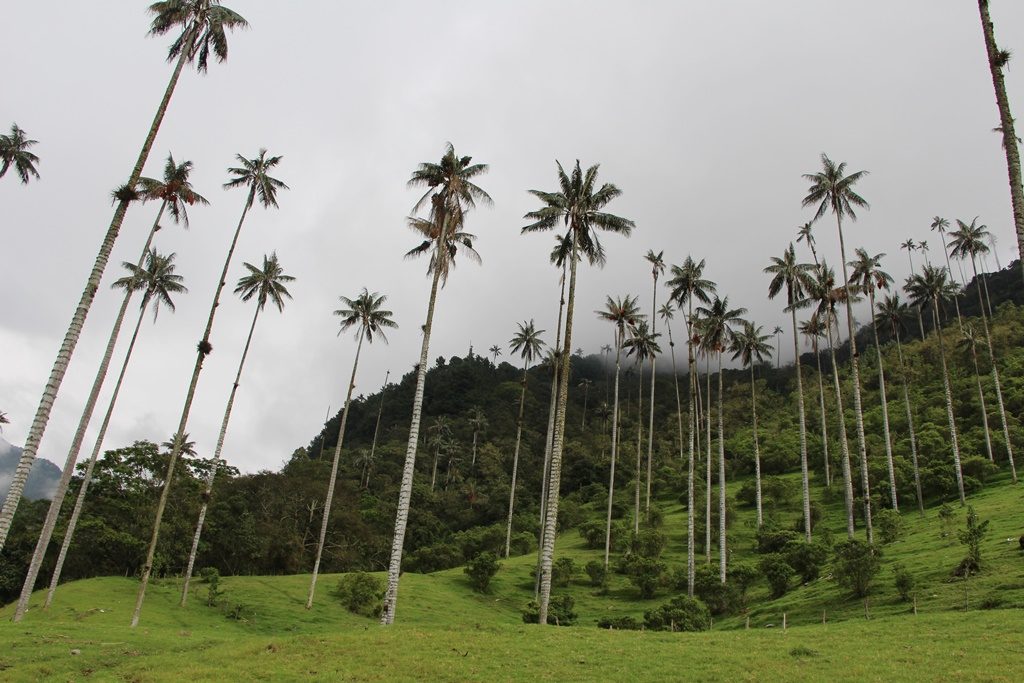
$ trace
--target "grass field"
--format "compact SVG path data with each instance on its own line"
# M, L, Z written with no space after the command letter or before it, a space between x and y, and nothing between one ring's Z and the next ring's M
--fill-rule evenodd
M865 619L863 603L844 594L825 571L819 580L793 589L780 600L768 600L767 585L758 585L751 591L750 630L745 630L746 614L716 620L713 632L683 634L599 630L593 625L601 616L637 616L671 596L667 589L645 602L623 576L614 575L607 595L586 585L584 574L566 590L575 596L578 625L567 628L524 626L519 613L532 594L533 555L505 560L488 595L473 594L461 569L403 577L396 626L384 630L373 620L347 613L329 594L338 577L323 576L317 603L311 612L303 608L308 576L230 577L221 580L225 593L218 608L205 606L205 586L198 583L188 608L177 607L178 582L160 581L151 588L140 628L127 628L137 583L126 578L100 578L63 585L48 614L34 608L19 625L10 622L12 605L0 610L0 680L509 680L526 678L548 680L961 680L1024 681L1024 559L1017 540L1024 529L1024 488L1001 481L970 498L982 519L991 519L991 531L983 547L984 571L968 583L966 610L964 584L949 575L964 552L954 536L942 538L935 508L922 519L912 510L905 512L906 530L901 540L883 547L883 566L869 602L871 620ZM664 529L671 541L664 557L671 567L685 562L683 510L667 502ZM890 568L898 561L911 569L920 584L919 615L897 597ZM740 508L730 533L734 561L753 560L751 511ZM602 554L588 549L572 530L560 537L559 556L572 556L580 566ZM843 529L837 506L828 506L824 523ZM963 526L963 510L957 506L956 527ZM238 620L227 616L238 605ZM789 629L780 628L785 612Z

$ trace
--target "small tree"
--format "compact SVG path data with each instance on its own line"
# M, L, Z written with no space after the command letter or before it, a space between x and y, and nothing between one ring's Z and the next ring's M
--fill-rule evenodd
M339 581L333 593L350 612L369 617L380 617L385 587L381 579L365 572L354 572L343 576Z
M789 583L794 573L793 569L786 561L785 557L779 553L770 553L761 558L758 564L758 568L768 581L772 598L778 598L784 595L788 590Z
M641 529L632 535L630 547L635 555L642 557L655 559L659 558L667 543L666 535L650 527Z
M870 591L871 585L880 568L879 553L874 547L855 538L836 544L833 566L833 574L836 581L839 585L851 591L855 597L863 598L867 596Z
M590 579L591 586L603 589L607 589L607 569L602 561L594 560L590 560L584 568Z
M903 520L901 515L898 511L887 508L878 512L875 517L875 522L882 544L887 544L897 541L902 534L903 530Z
M787 544L784 550L787 562L800 577L803 583L808 583L817 579L820 574L821 567L827 559L828 552L825 546L817 542L807 542L800 539Z
M913 597L915 592L916 584L915 578L910 572L902 563L898 563L893 568L895 588L903 601L910 601Z
M488 592L490 582L501 566L501 564L494 553L489 551L484 551L469 561L464 569L464 573L468 576L473 590L483 593Z
M225 592L219 588L220 577L219 570L215 567L204 567L199 574L202 582L208 584L206 604L211 607L216 605L219 599Z
M659 631L669 630L674 632L695 631L704 631L710 629L710 614L707 607L699 600L685 596L677 596L667 603L653 609L644 612L644 624L647 629Z
M938 511L938 515L940 522L942 538L949 538L955 515L953 507L948 504L943 504Z
M552 596L549 603L548 612L549 624L553 623L558 626L570 626L574 624L578 616L574 609L574 598L570 595L562 595L560 596ZM530 601L522 613L522 619L524 623L539 623L539 604L535 601Z
M737 564L730 567L728 574L728 581L734 588L733 594L737 603L737 607L742 610L746 610L747 593L750 588L762 576L755 566L748 564Z
M638 588L641 598L646 599L653 597L657 589L661 584L666 567L661 561L644 557L637 557L631 564L629 572L630 581Z
M572 558L566 557L561 557L554 561L552 567L552 581L554 585L561 587L565 587L569 586L576 571L575 563Z
M956 572L958 576L966 576L979 572L981 565L981 553L980 546L982 541L988 532L989 520L980 521L973 507L968 505L966 522L968 528L959 530L957 534L961 544L967 546L967 555L961 562Z

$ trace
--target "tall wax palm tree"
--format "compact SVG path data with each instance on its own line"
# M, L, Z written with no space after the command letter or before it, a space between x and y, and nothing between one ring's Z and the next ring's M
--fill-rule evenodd
M478 439L479 434L487 429L489 423L485 413L479 406L473 405L468 412L468 420L473 432L471 458L471 465L475 467Z
M399 493L393 542L389 564L387 586L380 623L387 625L394 622L404 542L410 505L428 359L429 346L438 289L445 284L459 252L479 262L479 256L473 248L474 236L463 231L466 213L480 203L491 204L491 197L473 181L489 169L486 164L473 164L471 156L458 156L450 142L439 162L421 163L407 183L411 186L427 187L426 191L414 207L414 212L429 204L430 210L428 219L412 218L409 225L422 236L423 242L405 255L409 258L430 253L428 272L432 279L417 375L410 430Z
M908 281L906 289L914 304L931 304L933 311L937 311L940 303L958 294L956 285L948 279L945 270L932 267L925 267L921 274L911 277ZM965 495L956 423L952 395L941 326L937 326L936 330L946 403L950 435L950 441L960 502L965 505Z
M110 365L131 298L136 290L125 287L125 292L100 363L65 461L61 476L55 488L49 509L40 534L30 567L39 565L42 561L57 522L63 502L75 470L75 466ZM187 228L189 223L187 206L208 203L206 199L194 191L189 180L193 165L188 160L178 165L170 154L164 168L164 176L162 181L149 178L140 179L141 198L145 200L160 200L160 206L135 268L141 272L151 255L150 248L156 232L161 229L160 222L166 212L175 222Z
M341 418L323 510L323 514L311 580L305 609L312 608L318 576L335 489L338 467L343 446L346 426L354 388L362 344L365 341L371 345L376 337L387 344L385 330L398 328L397 324L392 320L392 312L383 308L388 297L376 292L371 293L364 287L361 293L355 298L340 296L339 300L344 306L333 313L341 318L339 334L354 329L357 345Z
M139 315L102 423L69 520L51 579L50 587L45 606L51 603L88 489L94 466L100 452L139 333L142 322L147 311L151 306L155 323L161 305L173 312L175 308L172 295L187 292L182 276L175 273L175 254L162 255L149 249L142 267L125 261L122 266L128 271L127 275L115 281L112 286L127 291L127 299L134 291L143 293ZM28 571L14 616L14 621L20 621L27 608L61 508L56 492L48 515L29 566ZM67 490L66 486L60 492L61 502Z
M697 413L697 396L699 392L699 382L695 372L695 336L693 326L693 303L694 299L706 304L710 302L710 296L715 290L715 283L703 278L705 263L704 258L698 263L688 256L681 266L671 266L671 279L665 283L671 292L670 298L685 312L684 319L687 337L687 371L689 382L688 392L689 418L687 497L687 576L688 596L693 597L695 577L695 544L694 493L695 458L701 447L697 440L699 433L699 417Z
M494 364L497 365L497 359L502 353L502 348L498 345L493 345L489 350L490 354L492 355L494 360Z
M680 460L684 459L683 428L681 409L681 397L678 385L678 373L674 350L674 342L672 333L671 322L675 315L675 309L670 300L665 302L658 310L658 315L665 323L667 333L669 341L670 354L672 359L673 375L673 385L675 390L677 409L679 456Z
M973 364L979 399L980 410L988 458L994 463L994 454L991 441L991 435L981 379L980 365L978 359L977 348L981 341L980 336L971 324L960 327L961 337L959 346L966 356L970 358Z
M656 340L660 335L651 331L645 319L641 320L637 325L631 337L624 344L628 348L627 355L635 356L638 370L639 381L638 402L638 437L636 459L634 532L639 531L640 506L640 484L642 463L641 459L643 414L642 410L643 362L649 360L652 384L654 380L653 358L662 351ZM649 495L650 483L648 479L647 512L649 517ZM648 478L651 467L649 460L647 464Z
M40 177L36 167L39 162L38 156L28 150L39 142L27 138L24 130L15 123L11 124L10 134L0 135L0 178L4 177L10 168L14 168L22 184L28 184L31 176Z
M509 557L519 456L521 441L528 373L530 365L542 352L544 344L540 336L545 330L536 330L533 319L527 322L518 324L519 329L510 341L510 350L513 354L518 352L523 360L523 374L521 382L521 392L517 419L516 438L513 460L505 548L505 558Z
M234 402L258 317L268 302L272 302L279 312L283 312L285 298L292 298L285 284L292 282L295 278L285 274L275 252L268 256L264 255L262 268L248 263L243 263L248 273L239 280L234 291L245 302L256 299L256 305L251 325L240 359L235 379L230 390L213 458L213 463L206 480L196 527L184 577L180 605L184 607L187 601L190 582L216 473L220 466L223 448Z
M806 242L807 245L811 252L815 267L819 265L816 249L816 241L813 235L813 222L807 222L798 228L797 243Z
M918 460L917 439L914 426L913 413L909 396L908 380L909 370L905 364L902 352L901 336L906 329L905 322L909 313L909 307L900 300L898 293L884 296L878 307L874 320L873 326L888 325L891 334L896 343L900 374L910 442L915 489L920 515L924 514L923 500Z
M906 241L900 244L900 249L906 250L908 254L908 259L910 266L911 277L916 276L916 270L914 266L912 255L913 251L918 249L917 243L912 238L908 238ZM923 342L925 338L925 331L923 323L923 316L920 306L916 310L919 326L920 335Z
M803 175L811 184L801 204L805 207L817 205L815 221L830 211L836 216L839 239L842 272L846 290L845 302L847 323L851 355L851 362L858 444L860 455L862 491L864 500L864 514L868 542L873 544L873 530L866 444L864 428L859 359L854 332L854 325L844 237L842 227L843 218L848 218L851 222L857 219L855 208L870 208L868 202L854 190L854 186L866 175L867 171L858 171L846 175L846 162L834 163L826 154L821 155L822 171Z
M198 72L206 71L211 50L216 59L223 61L227 58L228 48L225 30L246 27L247 23L241 16L213 0L167 0L151 4L148 10L154 17L149 35L161 35L180 29L180 34L169 50L168 60L178 60L134 166L125 184L115 192L117 207L99 249L88 279L56 358L28 433L27 438L0 515L0 551L4 545L27 478L46 428L53 405L72 356L118 235L129 204L138 197L136 187L183 67L187 63L196 63Z
M605 308L596 312L600 319L610 322L614 327L615 368L614 385L614 395L612 413L611 454L608 494L604 565L607 569L609 563L611 526L616 465L619 441L618 425L619 421L619 391L622 351L628 338L642 318L636 297L627 295L617 299L607 296Z
M951 270L951 263L949 255L949 248L945 236L950 226L950 222L946 219L939 216L934 216L930 226L931 230L939 232L943 247L943 251L946 262L947 272L950 280L954 280ZM954 302L958 323L962 328L963 324L958 302L958 298L954 298Z
M986 225L978 225L976 216L969 225L958 219L958 230L952 233L952 255L959 258L970 258L979 299L980 315L982 321L984 337L988 352L1008 458L1014 483L1018 481L1013 456L1011 438L1005 411L1000 379L982 294L977 266L977 256L987 254L989 250L986 240L989 235Z
M606 392L605 403L608 403L610 399L610 370L609 363L612 350L612 346L607 344L601 346L600 351L603 357L603 363L605 370L606 381L605 384Z
M754 370L755 365L763 362L771 356L772 347L766 343L770 336L762 334L762 328L749 321L744 321L742 330L733 333L730 343L730 349L733 353L733 360L740 359L742 364L750 367L752 420L755 464L757 525L759 529L763 524L762 502L761 491L761 473L759 443L757 426L756 389Z
M656 354L650 356L650 365L651 379L649 407L648 442L646 484L645 513L649 522L650 514L651 482L652 476L655 393L655 376ZM664 274L666 266L663 256L664 250L656 254L649 249L644 258L651 264L653 281L652 298L652 307L650 317L650 332L656 338L657 300L657 286L659 277Z
M581 422L581 429L586 430L586 416L588 403L589 391L590 387L593 385L593 381L587 378L584 378L579 382L578 387L584 389L584 401L583 412Z
M809 342L816 361L817 369L820 421L822 440L823 461L826 487L831 487L831 479L828 444L827 412L825 402L825 394L819 347L819 341L826 333L824 326L817 315L813 314L809 319L800 324L800 331Z
M879 290L888 290L893 280L892 276L880 268L880 261L885 255L884 253L871 256L864 248L856 248L855 259L848 264L852 268L851 281L860 291L868 294L876 353L883 420L883 435L885 440L887 469L889 480L890 497L892 508L898 511L898 502L892 448L884 366L877 326L875 320L877 311L876 306L875 292Z
M390 370L387 369L384 384L382 385L377 417L375 422L375 426L371 444L371 448L367 456L368 464L364 469L365 473L365 484L362 485L364 489L369 487L370 473L375 456L384 404L385 392L387 387L390 374Z
M1009 62L1011 55L1010 51L1000 48L996 41L989 6L989 0L978 0L979 10L988 61L999 113L1004 152L1006 157L1013 215L1020 259L1024 263L1024 181L1022 177L1020 155L1014 121L1007 94L1003 70Z
M802 492L805 536L808 543L811 539L812 529L810 507L809 479L807 449L806 419L800 359L796 310L804 304L805 293L812 287L812 277L813 265L797 263L794 245L791 243L782 257L771 257L771 264L763 270L773 276L768 289L769 297L773 299L785 288L786 294L786 308L791 314L793 336L794 362L796 371L801 451ZM760 479L758 475L758 504L760 506ZM761 522L759 509L759 527ZM777 333L782 328L776 328Z
M780 326L775 326L772 333L776 338L776 349L781 351L781 335L784 329ZM776 354L777 369L781 368L781 352Z
M446 415L441 415L436 417L432 425L428 428L429 438L428 443L434 447L434 455L431 478L431 491L433 492L436 486L437 470L438 465L442 451L447 451L449 447L452 432L450 420Z
M601 251L596 231L603 230L628 236L635 226L632 221L602 210L622 192L614 185L608 182L598 187L598 165L591 166L584 173L578 161L568 176L558 162L559 191L554 192L530 191L545 206L524 216L533 222L521 229L525 233L555 229L561 223L568 227L571 237L571 254L569 260L569 283L562 357L567 359L571 351L578 255ZM539 619L539 624L546 624L551 586L551 566L553 559L565 426L565 415L568 392L569 365L566 361L559 366L560 380L553 435L548 489L547 513L541 550L542 556Z
M185 433L200 374L206 357L214 350L210 340L215 316L241 230L249 210L257 200L265 208L278 207L277 191L289 188L286 184L271 176L270 172L280 163L281 156L268 157L266 149L261 149L256 159L248 159L236 154L241 166L229 168L228 173L232 178L224 184L224 188L248 187L249 191L238 223L227 252L202 338L197 346L197 355L176 433ZM177 459L181 451L176 447L171 450L167 474L155 514L154 524L146 559L143 566L137 599L131 622L133 629L138 623L154 560L162 518L166 505Z
M716 295L709 306L698 308L699 312L704 318L702 345L717 356L718 366L718 427L719 467L718 475L719 493L719 547L720 579L723 585L726 581L727 551L726 537L725 444L723 409L722 355L727 348L733 327L742 322L740 317L746 313L746 308L729 309L728 296L720 298Z

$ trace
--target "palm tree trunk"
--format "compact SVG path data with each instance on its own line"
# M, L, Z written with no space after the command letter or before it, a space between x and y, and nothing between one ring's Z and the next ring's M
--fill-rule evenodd
M944 231L940 230L940 237L942 241L944 254L947 264L947 272L951 281L953 280L953 275L951 269L951 264L949 256L947 244L944 235ZM959 297L954 295L953 299L959 327L962 331L963 327L963 323L958 301Z
M437 466L439 461L440 448L442 448L439 441L435 449L433 464L432 468L431 487L431 493L435 490L437 470Z
M944 349L944 345L941 327L937 327L936 330L939 346L940 357L943 374L943 379L952 450L954 458L954 464L959 496L962 505L966 503L958 440L948 371ZM938 306L937 301L933 301L933 309L937 312Z
M0 514L0 551L4 547L15 512L20 502L23 490L48 422L52 408L78 341L87 316L100 285L104 271L117 238L130 200L122 199L118 203L110 224L102 242L86 285L76 308L46 384ZM191 36L186 40L162 99L126 185L134 189L138 182L188 55L191 51Z
M1013 213L1019 253L1022 263L1024 263L1024 192L1019 151L1015 129L1014 119L1011 112L1000 61L999 51L994 36L994 29L990 14L988 0L979 0L979 8L988 60L999 112L1003 138L1003 148L1005 152Z
M897 348L902 384L910 441L916 495L920 514L924 517L924 507L918 460L917 444L909 393L907 378L907 369L904 362L900 337L898 330L893 330Z
M656 354L652 353L650 363L650 400L648 432L648 441L645 510L646 520L650 522L650 509L652 478L653 448L653 441L656 375L655 371L656 363ZM652 298L651 331L652 338L656 337L655 332L657 316L656 298L657 288L657 275L655 270Z
M638 369L638 402L637 425L637 437L634 485L635 493L634 528L634 533L638 533L639 529L640 507L640 488L642 465L642 432L643 414L642 403L643 389L642 385L643 373L643 366L642 361L637 363Z
M705 413L706 439L706 516L705 551L707 563L711 564L712 513L712 475L713 465L712 461L711 414L711 404L712 400L711 387L710 358L706 358L706 380L708 404Z
M375 425L368 465L365 469L366 473L365 477L366 481L364 488L368 488L369 482L370 472L374 457L378 438L384 403L384 390L387 388L390 371L386 371L386 378L383 386L381 390L381 396L379 404L378 414Z
M218 282L203 337L198 347L196 361L177 430L175 431L174 444L170 456L166 475L157 508L150 542L145 562L143 566L137 599L130 624L132 628L137 627L151 572L159 535L160 527L168 498L174 471L183 443L192 404L205 358L212 350L209 340L222 291L226 283L227 275L235 248L248 211L254 199L255 187L251 188L227 253L221 275Z
M566 408L568 395L569 372L573 323L578 249L575 224L573 227L573 241L570 265L570 278L562 356L564 360L559 367L560 379L552 446L549 481L547 495L547 505L542 553L539 624L546 624L551 591L551 568L553 560L557 515L560 489L560 480L564 440Z
M75 466L90 422L110 365L123 322L133 291L128 288L122 301L103 356L65 462L60 479L55 490L39 537L31 559L19 602L14 617L14 621L19 621L28 607L29 600L58 520L62 505L75 470ZM155 234L160 229L159 222L167 206L166 199L161 204L136 266L140 270L144 264Z
M981 307L981 315L988 352L992 370L992 375L995 387L1001 421L1013 482L1017 484L1017 476L1013 457L1011 437L1006 416L999 375L987 317L985 311L980 288L978 288L979 303ZM979 282L979 278L974 255L972 254L971 261L976 283Z
M693 598L695 579L695 517L694 504L695 490L694 486L695 464L695 438L698 431L695 395L696 378L691 370L688 374L689 384L689 450L687 486L687 596ZM693 367L693 357L692 342L688 340L688 346L689 368Z
M505 549L505 557L508 558L510 553L510 543L512 528L515 492L517 478L518 464L521 440L527 382L528 362L524 366L519 409L517 420L516 440L514 452L509 501L509 509L506 536ZM475 451L475 438L474 440L474 453Z
M726 539L726 481L723 406L723 383L721 363L721 350L718 354L718 426L719 468L718 478L719 488L719 549L720 579L723 585L726 581L727 554Z
M842 473L844 484L844 495L847 519L847 528L848 536L851 540L854 535L853 494L852 477L849 448L839 375L832 335L832 321L828 320L826 325L828 342L832 366L832 371L836 401L836 411L838 416L840 436Z
M584 385L584 394L585 392L583 411L581 423L581 429L585 430L587 408L589 392L589 385Z
M830 469L830 464L828 448L827 416L820 356L817 337L813 337L812 341L817 367L818 374L820 413L820 418L822 435L823 455L825 479L826 487L830 488L832 483Z
M757 424L756 393L754 371L754 364L752 361L750 365L751 385L751 397L752 419L754 449L755 467L755 482L757 525L759 530L763 525L761 474L760 457Z
M430 337L441 271L440 267L436 267L433 275L426 320L423 329L423 338L419 363L417 370L417 378L410 429L396 515L395 531L389 565L387 585L380 622L383 626L394 623L405 533L410 506L416 455L421 419L424 388L427 370ZM442 238L446 236L447 228L442 233ZM444 244L444 238L439 243Z
M619 384L620 376L621 343L617 332L615 336L616 354L613 407L612 416L611 457L609 479L604 564L606 570L609 564L611 527L612 520L615 474L618 445Z
M889 479L891 503L894 510L899 511L898 502L890 430L883 359L879 341L877 326L874 321L876 312L874 291L873 287L869 292L869 296L871 308L872 330L874 335L880 387L880 392L883 416L883 427L886 449L886 460Z
M988 419L987 410L981 378L980 367L975 346L972 341L971 346L971 353L975 374L976 382L979 398L979 403L983 426L987 455L990 462L995 463L991 439L991 432Z
M91 455L86 468L72 512L67 525L54 569L52 575L44 609L51 605L77 524L91 480L93 470L102 446L139 332L147 307L143 305L140 309L139 316L123 360L121 369L118 376ZM36 564L34 555L13 620L19 622L28 606L28 600L35 583L41 564ZM115 328L120 328L120 319L115 324ZM47 537L46 546L51 538Z
M802 494L805 534L805 538L808 543L812 540L812 526L810 502L806 418L802 380L802 374L798 342L798 330L795 309L791 307L791 315L794 338L793 342L795 358L794 363L796 372L800 431L801 454ZM760 480L758 476L759 522L760 527ZM756 432L755 434L755 448L756 446Z
M189 588L199 544L216 474L219 464L234 401L250 346L257 320L261 311L261 306L257 305L239 364L235 379L230 392L217 442L213 459L213 464L206 480L196 527L184 577L180 606L184 608L187 602Z
M854 406L860 459L862 492L864 499L864 512L868 543L873 545L873 529L871 509L871 497L861 394L861 385L859 365L859 359L853 325L852 304L850 300L850 293L848 269L845 253L845 245L841 221L841 214L837 213L837 223L841 253L843 275L846 293L845 302L851 357L852 376L854 393Z

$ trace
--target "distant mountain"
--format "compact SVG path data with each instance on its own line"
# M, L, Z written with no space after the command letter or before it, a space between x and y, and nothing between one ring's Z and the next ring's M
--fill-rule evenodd
M61 469L53 463L43 458L36 458L34 462L23 493L24 497L34 500L51 499L61 475ZM5 498L7 494L23 449L15 446L0 437L0 498Z

